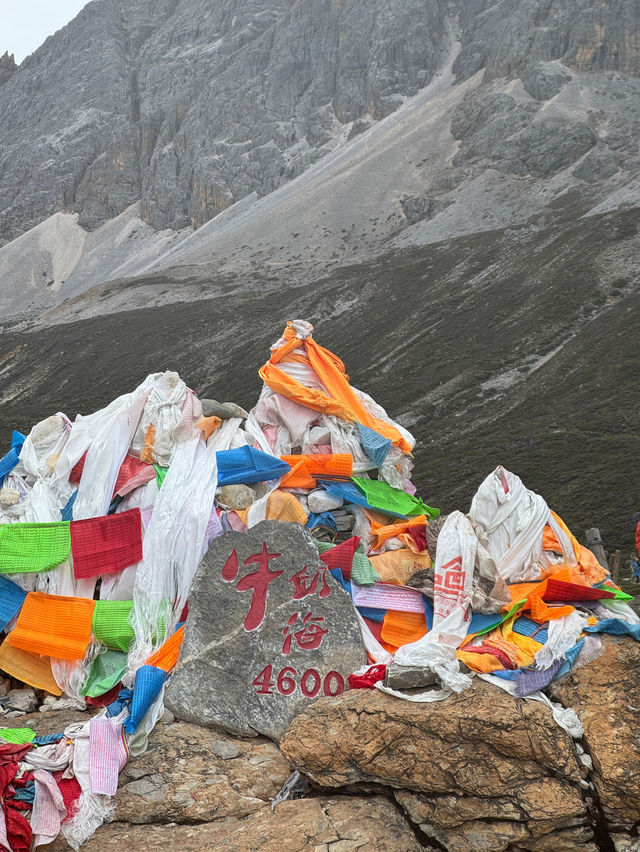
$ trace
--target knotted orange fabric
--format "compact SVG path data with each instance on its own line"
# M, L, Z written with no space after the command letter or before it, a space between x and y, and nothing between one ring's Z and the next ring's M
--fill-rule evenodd
M283 336L287 342L273 352L269 360L259 371L259 375L270 389L311 409L352 422L359 422L389 439L406 453L410 453L412 447L395 427L371 415L350 386L343 362L333 353L316 343L311 336L300 340L292 323L288 322ZM308 388L276 365L287 361L297 361L309 365L317 374L325 390Z
M39 592L29 592L26 597L17 621L16 628L10 633L8 640L10 645L35 654L46 655L57 658L74 660L83 658L90 640L93 614L95 604L94 600L90 599L51 595Z
M222 419L214 415L207 417L201 417L196 423L196 428L203 432L205 441L207 441L213 432L218 430L222 423Z
M418 527L426 529L428 521L426 515L419 515L408 520L390 524L382 525L372 521L371 526L372 533L376 536L375 550L379 548L390 538L399 536L404 533L406 533L408 529Z
M316 487L317 483L316 478L320 478L340 476L346 478L351 478L353 471L353 459L351 454L316 454L314 455L293 455L281 456L282 460L291 466L291 471L282 478L280 485L284 488L292 488L311 489Z
M593 552L580 544L563 521L555 512L550 511L554 518L570 539L578 565L573 572L572 581L584 583L593 586L606 578L607 574L606 570L601 566ZM562 549L555 534L550 527L545 526L543 533L543 549L555 551L561 553Z
M174 667L177 662L184 635L184 625L182 625L169 639L165 641L155 653L146 661L146 665L154 666L168 672Z

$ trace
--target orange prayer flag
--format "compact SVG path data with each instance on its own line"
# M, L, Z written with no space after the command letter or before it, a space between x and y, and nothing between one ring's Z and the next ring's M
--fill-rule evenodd
M0 647L0 670L20 681L28 684L36 689L42 689L53 695L60 696L62 691L53 677L49 657L41 657L11 646L7 637Z
M169 639L165 641L155 653L147 659L146 664L159 668L168 673L174 667L177 662L184 635L184 625L182 625Z
M90 640L92 621L95 602L90 599L51 595L39 592L28 592L18 618L16 628L10 633L8 640L10 645L32 653L64 659L83 659Z
M338 476L350 478L353 472L353 459L351 454L314 454L310 455L291 455L281 456L281 459L291 466L291 470L281 480L280 486L286 488L314 488L317 484L316 479L325 476Z
M381 635L382 639L390 645L400 647L422 638L427 632L426 618L424 614L388 610L385 615L382 626Z

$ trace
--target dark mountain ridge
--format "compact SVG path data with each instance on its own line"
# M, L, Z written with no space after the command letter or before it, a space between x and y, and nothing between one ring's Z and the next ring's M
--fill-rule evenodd
M610 543L631 546L631 514L640 507L638 467L637 338L640 163L640 7L630 0L611 3L586 0L407 0L270 0L96 0L17 68L8 54L0 60L0 303L5 331L0 336L1 428L3 437L60 408L71 415L103 405L157 369L175 368L202 394L230 398L250 407L260 391L256 371L286 319L299 315L315 322L318 339L344 356L355 384L370 392L419 437L415 477L425 496L444 509L466 508L478 483L498 461L514 469L579 531L595 522Z

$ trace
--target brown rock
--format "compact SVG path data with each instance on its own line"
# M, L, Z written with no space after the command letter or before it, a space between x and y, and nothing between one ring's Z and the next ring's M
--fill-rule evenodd
M428 706L400 701L378 692L356 691L339 699L322 699L293 721L280 746L292 763L327 788L371 781L397 788L396 799L422 831L442 844L450 852L468 852L472 850L545 849L556 852L572 849L592 849L587 809L579 785L587 771L578 764L572 740L556 724L547 708L535 702L519 701L479 681L470 690L455 698ZM555 836L563 839L553 846Z
M116 800L116 821L133 823L206 822L228 817L243 817L264 807L278 792L291 773L291 768L276 746L265 739L238 740L188 723L177 723L157 727L150 738L148 750L127 764L121 774Z
M422 849L409 826L391 803L382 797L362 798L340 797L336 800L315 798L284 802L273 811L267 806L243 819L226 818L200 825L145 826L117 823L102 827L83 848L83 852L121 852L125 850L144 852L172 849L181 852L212 852L219 849L229 852L344 852L374 849L378 852L418 852ZM43 847L54 852L56 846Z
M406 791L396 791L396 799L411 819L427 835L434 838L450 852L474 852L480 848L485 852L501 852L514 843L525 848L540 849L546 838L563 836L563 845L549 848L560 851L596 849L590 842L592 833L585 825L585 806L579 791L557 779L548 777L514 787L505 786L505 796L492 798L451 795L431 798Z
M638 714L640 706L640 657L637 644L630 638L604 637L605 653L597 660L577 670L554 693L563 705L572 707L577 713L584 727L586 743L594 764L592 777L605 815L614 829L630 830L640 819L640 795L638 781L640 774L640 741L638 737Z
M503 796L507 784L519 784L551 775L557 775L576 785L585 773L578 763L571 739L553 720L547 708L535 702L518 701L483 682L476 682L471 689L457 697L426 706L398 700L378 692L358 690L336 699L321 699L294 719L281 743L281 750L296 766L322 785L332 787L366 781L436 794L455 792L466 795Z

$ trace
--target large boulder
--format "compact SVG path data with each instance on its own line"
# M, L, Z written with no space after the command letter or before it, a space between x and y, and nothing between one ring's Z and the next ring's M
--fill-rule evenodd
M365 654L351 598L331 576L309 534L298 525L267 520L244 532L225 534L216 539L198 569L190 595L190 611L180 658L166 695L166 705L181 719L243 735L264 734L278 741L294 717L319 696L343 693L347 676L365 662Z
M337 699L320 700L295 719L281 742L281 750L290 761L323 787L337 787L371 781L394 789L397 801L420 830L451 852L518 849L544 850L595 850L589 812L587 770L580 762L573 741L554 721L549 709L540 703L518 700L482 682L476 682L468 692L439 703L424 705L396 699L378 692L357 691Z
M638 716L640 705L640 657L637 644L628 638L604 637L604 653L600 658L578 670L555 690L555 697L562 703L575 709L584 727L586 746L593 762L592 778L603 814L613 832L636 832L640 819L640 739L638 735ZM636 836L636 850L640 848L640 841Z

